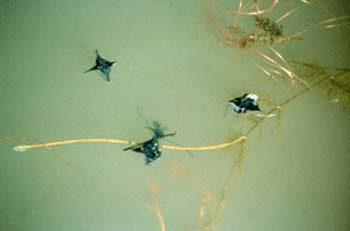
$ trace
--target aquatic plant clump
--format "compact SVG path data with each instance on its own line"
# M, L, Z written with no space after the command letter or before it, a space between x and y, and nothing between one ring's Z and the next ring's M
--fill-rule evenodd
M246 48L254 46L259 46L259 44L266 45L268 42L271 46L276 40L283 38L282 30L283 26L276 23L267 17L257 16L251 16L255 24L254 29L250 31L245 31L236 27L232 25L227 26L229 32L228 37L232 37L229 40L231 41L233 46L239 48Z
M320 65L293 61L292 66L301 77L302 78L311 83L313 83L321 79L326 78L328 79L320 86L324 88L327 100L332 103L337 103L345 110L350 108L350 68L340 68L324 67Z
M216 36L222 42L230 48L239 50L254 55L249 57L251 63L263 72L267 76L285 88L281 82L281 79L287 79L293 84L300 82L306 86L309 84L297 75L290 67L283 54L275 48L275 44L286 43L301 39L305 33L321 29L328 29L336 27L342 24L348 27L349 23L349 16L334 17L328 11L321 7L308 1L295 2L298 6L287 10L282 14L274 12L278 5L288 4L284 1L275 0L270 2L264 1L250 1L240 0L238 4L234 3L230 5L230 10L226 10L226 6L221 6L221 1L207 0L207 14ZM310 21L310 25L299 29L299 31L287 33L284 32L283 21L288 19L293 20L293 13L306 7L310 7L325 14L327 18L315 23Z
M330 102L335 103L339 103L343 108L348 109L350 108L350 71L345 71L343 72L338 74L331 77L328 84L324 86L327 88L327 96Z
M283 36L282 34L282 30L283 26L278 24L266 17L256 16L254 16L255 22L256 27L262 30L262 31L257 33L258 40L262 39L262 41L267 42L265 41L269 40L271 44L277 39Z

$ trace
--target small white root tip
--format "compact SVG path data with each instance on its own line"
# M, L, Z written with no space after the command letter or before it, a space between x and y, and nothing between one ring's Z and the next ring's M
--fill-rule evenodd
M27 148L24 146L19 145L19 146L14 147L13 150L17 152L22 152L26 151Z

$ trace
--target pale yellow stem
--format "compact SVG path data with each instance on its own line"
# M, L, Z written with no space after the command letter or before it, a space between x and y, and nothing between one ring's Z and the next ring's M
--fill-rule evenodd
M128 145L132 144L136 144L138 142L133 141L117 139L105 138L91 138L89 139L76 139L60 141L51 142L45 143L41 143L26 145L20 145L15 147L14 150L22 152L28 150L26 149L39 148L45 148L62 145L78 143L92 143L96 142L105 143L109 143L128 144ZM248 137L244 136L241 136L241 137L226 143L216 145L206 146L192 146L186 147L176 146L161 144L161 148L165 149L181 151L197 151L212 150L219 149L231 146L237 143L246 139Z

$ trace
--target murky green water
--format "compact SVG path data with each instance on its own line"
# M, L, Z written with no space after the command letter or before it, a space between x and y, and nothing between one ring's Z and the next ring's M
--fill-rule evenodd
M159 121L177 134L167 140L186 146L204 146L226 142L251 125L245 118L253 113L238 115L231 111L223 118L228 100L246 92L255 92L263 98L281 102L299 89L292 89L288 92L272 81L253 64L250 54L224 46L208 17L206 1L163 0L127 1L38 1L2 1L0 7L1 18L0 27L1 66L0 81L0 136L29 137L34 141L10 140L0 142L0 230L176 230L349 230L349 140L350 136L349 111L329 101L320 88L298 98L281 109L281 135L276 130L275 118L268 118L250 135L245 143L244 159L240 171L236 171L239 148L235 148L187 153L179 151L163 150L163 156L150 166L145 166L142 154L123 151L124 145L101 143L64 145L51 150L33 149L22 153L13 151L14 145L79 138L115 138L143 141L151 137L143 119L137 114L137 107L147 119ZM313 61L326 66L350 67L348 27L343 25L331 30L319 30L305 34L303 39L275 45L289 59ZM328 15L321 9L304 7L283 21L285 31L292 33L332 16L350 15L349 2L322 1L322 5L328 10ZM108 84L97 72L82 73L94 64L96 48L107 59L118 62L111 75L112 84ZM238 6L238 1L213 1L225 19L226 13ZM282 7L273 12L274 17L300 5L299 1L281 1ZM156 213L160 209L164 225Z

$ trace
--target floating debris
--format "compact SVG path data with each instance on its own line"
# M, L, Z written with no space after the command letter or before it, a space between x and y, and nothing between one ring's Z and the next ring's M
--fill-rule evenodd
M103 58L99 55L98 50L96 50L96 57L97 55L95 62L95 66L92 67L88 70L83 73L86 73L92 71L99 70L102 74L105 79L109 82L111 81L110 78L110 74L112 67L117 63L115 62L111 62Z
M135 152L141 153L145 154L145 164L147 165L159 158L161 156L161 152L159 149L159 139L161 139L168 136L173 136L177 133L175 132L166 134L164 133L165 129L161 127L160 123L156 121L155 121L151 124L154 126L150 127L146 127L149 129L153 132L153 137L150 139L144 142L125 148L124 151L131 150Z
M232 107L233 111L237 112L238 113L246 113L247 110L256 111L260 111L259 105L257 104L258 96L255 94L251 93L247 93L242 96L231 100L229 102Z

